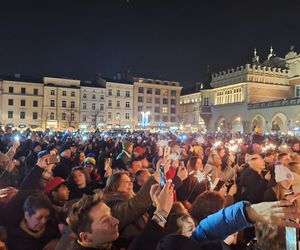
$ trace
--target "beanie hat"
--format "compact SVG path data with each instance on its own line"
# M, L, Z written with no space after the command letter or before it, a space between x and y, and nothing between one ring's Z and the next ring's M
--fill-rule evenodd
M89 165L87 164L93 165L97 164L96 163L95 159L91 157L87 157L84 161L84 166Z
M134 145L129 141L124 141L122 142L123 150L127 151L128 148L132 145Z
M293 180L294 178L293 173L286 167L281 164L279 165L275 165L275 179L277 183L282 181L289 180Z
M44 188L45 193L49 195L51 192L61 185L62 184L67 182L62 178L60 177L55 177L51 180L47 182L49 183L46 184L45 190Z
M62 144L59 150L59 153L61 153L65 151L70 149L70 145L68 144Z
M85 156L88 158L88 157L95 158L95 155L93 153L89 153Z
M35 141L32 143L32 150L34 150L37 146L41 146L41 144L39 142Z
M134 151L135 152L139 154L143 154L144 153L144 149L141 147L139 146L135 148Z
M40 151L38 154L38 157L39 159L45 156L50 154L51 153L47 150L42 150L44 151Z

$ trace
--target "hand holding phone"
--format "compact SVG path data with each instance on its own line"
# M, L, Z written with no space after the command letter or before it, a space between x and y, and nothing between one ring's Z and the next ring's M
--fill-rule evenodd
M160 173L160 186L163 187L165 186L166 182L165 172L164 169L164 165L161 164L159 167Z

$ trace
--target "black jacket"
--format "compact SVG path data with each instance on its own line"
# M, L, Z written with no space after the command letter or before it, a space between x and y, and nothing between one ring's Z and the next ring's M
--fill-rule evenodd
M55 167L53 171L54 177L60 177L64 179L67 179L70 174L73 167L73 162L69 159L62 157L60 159L60 163Z

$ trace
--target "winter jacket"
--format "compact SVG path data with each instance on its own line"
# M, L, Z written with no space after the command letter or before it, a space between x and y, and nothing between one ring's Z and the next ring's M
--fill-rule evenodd
M54 173L54 177L60 177L64 179L67 179L70 174L73 167L73 162L69 159L62 157L60 159L60 163L54 168L53 173Z

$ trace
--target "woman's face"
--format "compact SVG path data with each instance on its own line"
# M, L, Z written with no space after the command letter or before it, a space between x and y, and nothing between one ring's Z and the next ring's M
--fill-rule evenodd
M219 155L215 155L214 158L215 166L218 166L216 167L221 166L222 162L221 157Z
M204 170L203 167L202 160L199 158L198 158L195 166L195 170L203 171Z
M86 178L84 174L85 173L80 172L82 171L77 170L73 172L73 178L74 182L77 186L81 188L86 186Z
M82 151L79 156L79 158L80 162L84 162L85 158L85 155Z
M195 228L195 224L192 218L189 217L183 224L182 227L181 235L188 237L191 237L192 233L193 232Z
M121 192L127 193L131 195L133 194L133 184L131 180L128 175L124 174L123 174L120 180L119 187L118 186L118 191Z

